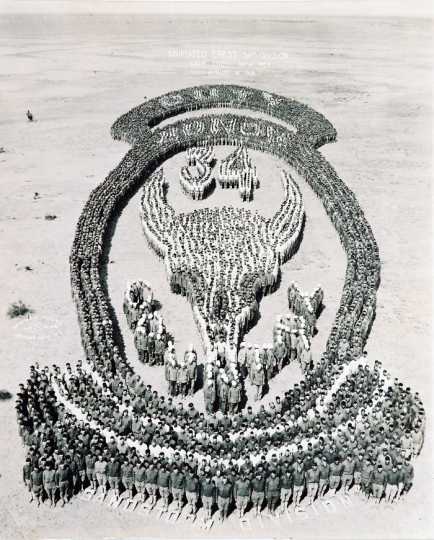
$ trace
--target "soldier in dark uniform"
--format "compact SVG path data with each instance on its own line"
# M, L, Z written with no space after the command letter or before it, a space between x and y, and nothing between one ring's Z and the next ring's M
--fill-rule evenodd
M275 470L271 470L270 474L266 481L265 488L265 494L267 501L267 505L269 513L271 514L275 513L280 496L281 485L280 478L277 474Z
M195 515L197 511L197 506L199 497L200 489L200 484L199 479L195 473L190 468L185 474L185 490L187 502L189 513Z
M293 477L291 468L287 467L282 471L281 480L281 499L282 513L287 509L290 501L293 489Z
M154 461L150 461L146 469L145 480L145 488L150 500L151 507L155 506L157 498L157 491L159 471Z
M158 468L157 482L158 490L163 502L163 511L168 512L170 492L171 475L167 468L165 464L163 464Z
M242 518L245 512L251 497L251 483L246 474L241 474L241 477L235 481L234 486L234 495L236 503L237 508L239 513L239 517Z
M204 394L205 406L207 413L211 414L214 410L216 398L216 387L214 379L206 379L204 387Z
M155 363L158 365L163 365L164 359L164 354L166 345L164 340L160 334L159 333L156 337L155 344Z
M183 473L179 467L175 465L170 476L170 482L172 495L178 512L181 512L183 504L184 493L185 489L185 477Z
M143 503L145 502L145 490L146 472L145 461L138 461L134 467L133 474L134 472L134 485L139 497L140 502Z
M376 468L372 471L371 478L371 487L373 498L376 503L380 503L381 499L383 495L386 482L386 473L383 469L382 465L378 464Z
M30 478L31 486L32 490L37 502L38 507L40 506L41 502L43 487L43 471L39 465L35 465L31 473Z
M222 522L227 518L229 511L229 507L232 501L233 497L233 486L228 477L224 475L221 480L217 485L217 504L220 514L220 518Z
M126 459L121 465L121 474L122 484L127 491L128 497L131 501L133 497L134 475L134 469L132 461Z
M64 506L64 504L68 502L68 493L70 485L71 479L71 474L70 470L68 466L65 462L61 461L58 466L56 473L56 481L58 486L61 500L61 505Z
M239 385L236 381L232 381L231 385L229 387L228 392L229 414L233 415L237 413L238 411L241 400L241 389Z
M220 411L224 414L228 413L227 412L228 396L229 390L227 382L225 379L221 379L220 382L218 389L218 395L219 405Z
M204 508L205 515L205 519L211 519L213 506L215 502L216 496L216 486L214 481L213 481L211 473L208 470L205 475L201 477L200 486L200 490L202 503Z
M253 506L255 510L255 516L257 516L261 513L263 504L265 497L265 479L259 470L255 475L251 482L252 490L251 498Z
M29 502L33 502L33 496L31 486L31 471L32 473L31 459L28 457L23 467L23 481L25 485L28 489L30 496Z
M45 462L45 468L42 476L44 489L47 496L50 501L50 507L55 506L55 500L57 488L56 481L56 474L49 461Z

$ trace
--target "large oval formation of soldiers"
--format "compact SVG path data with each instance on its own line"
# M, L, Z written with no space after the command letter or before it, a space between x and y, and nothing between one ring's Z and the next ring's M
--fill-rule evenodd
M22 474L32 504L67 505L77 497L105 502L111 506L176 519L198 520L205 529L229 518L302 512L319 501L328 504L338 492L342 497L358 496L382 505L405 498L413 483L413 462L424 444L425 412L419 395L366 355L365 347L375 317L381 265L376 241L355 196L317 149L336 140L336 130L326 118L301 102L256 89L231 85L191 87L151 99L119 118L112 127L112 136L132 145L118 166L91 193L78 221L70 256L71 286L83 347L82 359L65 369L33 366L26 382L20 386L16 406L20 434L28 451ZM247 335L258 319L261 299L279 288L281 268L297 251L306 221L302 195L291 170L304 179L322 203L346 253L347 265L342 295L324 351L317 358L310 352L318 317L326 301L327 290L306 291L296 282L287 289L287 311L275 319L268 344L249 343ZM131 335L121 336L105 281L112 223L124 204L140 190L139 216L145 240L161 263L172 292L187 297L203 347L178 350L173 332L167 326L151 276L140 276L125 285L122 308ZM249 205L264 184L250 155L252 150L272 154L288 165L280 170L284 199L271 217L264 217ZM299 366L303 378L265 406L260 402L273 384L273 378L292 362ZM197 201L211 198L215 190L232 190L230 196L240 198L244 206L196 207ZM154 366L167 385L165 396L137 373L137 363ZM175 181L190 200L191 211L176 213L167 197ZM167 178L164 161L181 152L186 158L177 178ZM133 339L137 357L127 359L123 339ZM216 147L228 147L223 159L216 159ZM193 405L192 397L200 394L202 406Z

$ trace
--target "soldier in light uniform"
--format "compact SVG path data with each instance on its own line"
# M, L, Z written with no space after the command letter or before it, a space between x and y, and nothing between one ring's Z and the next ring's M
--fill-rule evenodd
M148 337L145 328L138 326L135 331L134 336L134 344L137 350L138 354L138 358L141 363L148 363Z
M56 474L55 470L51 467L49 462L46 462L44 471L42 476L44 489L50 501L50 507L55 506L55 500L57 488L56 481Z
M183 360L179 364L177 372L177 392L183 396L187 396L188 376L188 369L186 364Z
M241 400L241 390L239 385L234 379L229 387L228 396L229 410L229 414L237 414Z
M256 363L252 368L252 382L254 386L256 386L255 400L257 401L262 398L263 390L265 383L265 373L262 364Z

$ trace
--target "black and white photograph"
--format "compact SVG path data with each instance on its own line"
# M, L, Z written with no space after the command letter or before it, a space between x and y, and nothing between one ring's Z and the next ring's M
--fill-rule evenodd
M149 540L153 539L316 540L430 540L434 539L433 402L433 67L434 5L425 0L292 0L282 1L0 0L0 540Z

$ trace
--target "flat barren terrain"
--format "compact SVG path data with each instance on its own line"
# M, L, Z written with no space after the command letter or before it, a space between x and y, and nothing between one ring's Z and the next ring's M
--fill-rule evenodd
M25 453L17 433L13 400L0 402L0 538L9 539L198 538L315 538L322 539L433 538L432 403L432 237L431 193L432 173L431 42L432 24L429 20L328 18L287 20L259 20L244 18L164 18L92 16L0 16L0 334L0 387L15 394L18 384L26 379L32 363L65 365L82 357L78 326L70 292L68 259L76 223L91 190L116 166L129 146L111 139L110 126L118 116L149 98L177 88L206 83L237 83L272 91L304 102L325 115L337 127L338 141L320 150L355 194L378 241L383 276L378 294L377 316L366 348L370 357L380 359L391 373L420 393L427 411L428 425L424 449L415 464L415 483L406 499L392 506L367 504L354 497L349 504L337 499L331 511L321 507L291 519L253 521L242 528L235 517L207 532L186 523L171 525L143 514L114 511L98 503L75 500L64 509L30 505L20 477ZM345 255L334 230L316 196L299 177L307 218L303 241L297 254L283 267L281 288L261 302L261 319L245 338L252 343L269 343L275 316L286 311L286 287L294 279L306 292L321 284L325 293L325 309L320 318L313 348L316 359L323 349L339 302L345 273ZM136 353L122 313L122 297L127 280L144 279L153 284L169 329L174 333L179 353L191 342L200 350L199 338L187 300L170 293L162 263L147 245L140 227L137 193L118 218L110 252L108 285L130 358ZM250 206L269 217L282 199L278 159L252 152L262 184ZM208 201L193 203L181 192L177 172L186 159L178 154L164 165L170 182L168 199L178 212L205 205L242 204L237 193L217 190ZM8 305L20 299L35 310L30 318L10 320L6 315ZM271 396L281 392L300 376L295 368L288 368L275 379ZM134 363L156 388L165 388L161 368L144 368ZM26 109L33 111L35 122L27 122ZM227 148L217 148L218 158L230 153ZM47 214L58 216L52 221L44 219Z

